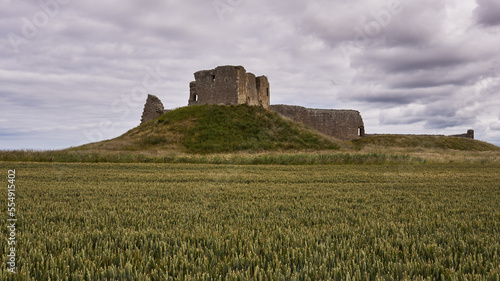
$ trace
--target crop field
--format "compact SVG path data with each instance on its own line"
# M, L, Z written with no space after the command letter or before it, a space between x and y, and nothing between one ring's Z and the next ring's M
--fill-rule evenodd
M5 265L10 247L7 243L7 215L4 211L0 248L4 264L0 270L1 280L500 280L500 165L495 163L477 164L423 164L417 163L346 165L249 165L179 164L34 163L0 162L5 188L9 169L16 169L16 240L17 274L9 273ZM7 210L7 187L2 198L2 209Z

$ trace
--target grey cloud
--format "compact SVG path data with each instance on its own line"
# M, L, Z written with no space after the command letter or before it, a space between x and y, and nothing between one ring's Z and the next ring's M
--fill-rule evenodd
M32 147L48 147L85 141L85 130L99 130L100 123L108 121L114 124L115 130L101 132L104 138L114 137L138 124L146 93L155 93L169 109L186 104L193 72L227 64L243 65L247 70L270 77L273 103L288 103L321 108L353 108L376 118L365 120L369 127L400 126L411 123L418 131L468 124L484 128L497 119L496 100L500 100L497 84L500 57L496 50L500 40L492 28L485 29L470 22L468 29L461 29L456 20L467 23L468 17L453 18L458 15L447 12L455 7L447 1L400 1L402 12L390 16L390 21L383 25L383 14L392 0L362 1L328 0L296 1L230 1L233 6L220 19L212 1L195 0L133 1L70 1L32 38L20 46L19 54L13 50L7 37L8 32L21 33L23 16L29 19L41 9L39 2L21 0L12 2L0 11L0 100L13 106L0 113L0 132L8 126L1 121L13 116L24 131L32 132ZM356 28L364 28L373 21L385 26L367 41L354 46L354 52L345 55L341 47L356 42ZM157 66L162 76L161 83L133 92L142 86L144 77ZM478 22L492 24L485 11L492 8L492 1L482 1L474 13ZM48 133L57 135L52 140Z
M320 4L310 4L299 21L299 30L303 33L315 36L326 42L332 48L349 42L359 49L377 46L409 46L414 47L426 44L437 36L436 32L440 30L446 16L444 2L427 0L415 2L394 0L386 1L373 1L369 3L358 1L342 2L338 1L332 2L319 1ZM332 10L337 11L336 16L331 16Z
M457 109L453 107L447 107L445 103L440 102L426 107L421 105L405 106L381 113L379 118L380 124L393 125L410 124L421 123L425 129L444 129L459 126L470 125L474 124L476 120L474 116L462 116L457 113Z
M466 125L470 125L474 124L473 120L456 118L431 117L426 120L424 124L424 128L429 129L445 129L449 128L462 126Z
M401 0L402 13L392 16L390 22L384 30L382 41L385 46L394 47L425 48L429 43L438 38L446 19L446 6L445 2L428 0L422 1L409 1Z
M474 11L475 18L478 24L486 26L495 26L500 25L500 3L496 0L476 0L478 7Z
M352 41L356 35L355 29L357 25L360 25L361 18L365 12L355 8L349 3L344 3L337 5L339 3L330 3L322 1L309 6L296 24L298 31L304 34L315 36L327 43L331 47L335 47L345 41ZM332 8L341 12L336 17L332 17L331 14Z
M388 73L413 72L422 70L426 71L438 68L443 68L456 67L471 60L460 53L460 50L444 48L426 48L422 49L408 48L393 48L389 49L382 49L370 51L355 57L352 63L353 67L363 67L363 65L373 65Z
M456 85L458 86L467 84L467 81L456 78L448 80L433 76L426 79L425 78L420 80L416 79L408 79L405 81L399 81L394 83L390 85L392 89L393 88L413 89L414 88L429 88L447 85Z
M430 88L434 88L434 92L441 87L448 87L453 86L457 87L473 85L481 75L482 70L479 65L476 67L470 67L462 69L447 68L446 71L439 70L435 71L420 71L409 75L405 72L392 74L386 78L387 84L391 89L409 89Z
M500 131L500 119L497 121L493 122L489 124L489 128L492 130L496 131Z
M372 103L395 104L407 104L413 102L418 99L418 95L407 94L399 92L384 92L380 93L376 93L367 95L362 97L362 98L368 102Z

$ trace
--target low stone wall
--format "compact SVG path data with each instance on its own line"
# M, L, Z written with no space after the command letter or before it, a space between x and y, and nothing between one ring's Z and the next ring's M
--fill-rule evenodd
M474 139L474 130L470 129L464 134L451 135L435 134L389 134L368 134L364 135L367 137L372 136L415 136L419 137L419 136L423 137L427 136L442 137L460 137Z
M283 105L270 105L269 109L295 121L300 122L315 129L324 134L343 140L352 140L364 136L364 124L359 111L351 110L318 109L307 108L299 106Z
M474 139L474 130L470 129L466 132L468 133L455 135L449 135L452 137L461 137Z

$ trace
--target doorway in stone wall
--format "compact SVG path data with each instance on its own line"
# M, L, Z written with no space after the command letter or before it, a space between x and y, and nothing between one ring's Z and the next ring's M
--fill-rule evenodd
M364 137L365 133L363 125L362 127L359 127L358 130L358 136L360 137Z

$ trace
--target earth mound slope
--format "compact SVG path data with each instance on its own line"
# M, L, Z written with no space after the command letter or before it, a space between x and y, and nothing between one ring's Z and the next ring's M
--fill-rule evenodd
M198 105L179 108L168 112L157 118L139 126L114 139L80 146L77 150L137 151L152 150L166 150L181 151L191 153L212 153L246 151L252 152L267 151L312 150L338 150L343 145L342 141L326 136L299 123L294 122L283 117L278 114L260 107L243 105L232 106L214 105Z

